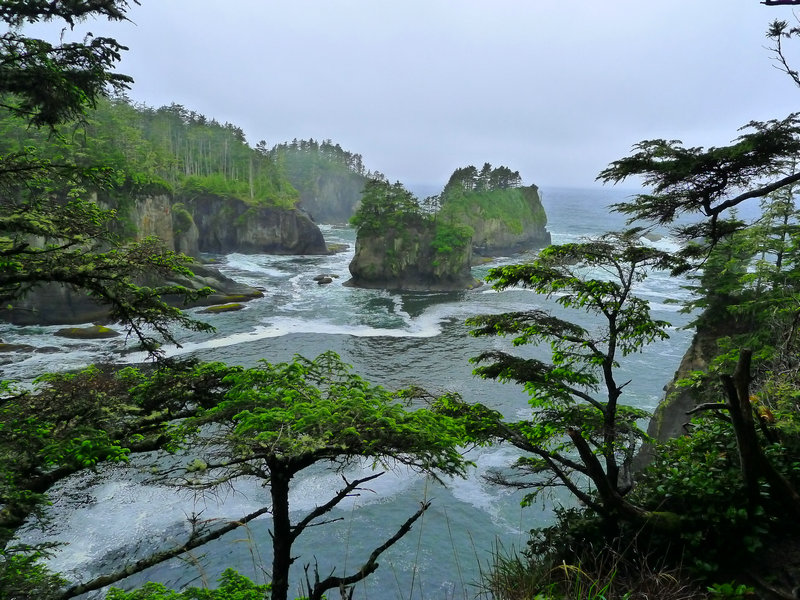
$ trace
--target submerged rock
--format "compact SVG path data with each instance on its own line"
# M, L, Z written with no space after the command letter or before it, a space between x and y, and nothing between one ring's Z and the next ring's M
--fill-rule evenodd
M28 352L34 350L34 347L26 344L20 344L6 343L0 342L0 353L23 352Z

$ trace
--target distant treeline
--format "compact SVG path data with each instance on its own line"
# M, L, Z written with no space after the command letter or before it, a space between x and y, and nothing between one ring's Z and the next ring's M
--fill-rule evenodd
M88 167L101 163L114 168L121 190L162 190L185 196L205 193L235 198L262 205L293 207L301 197L292 181L301 181L303 167L290 159L290 155L297 152L312 157L319 168L358 173L368 177L382 175L365 170L361 156L346 151L329 140L319 143L313 140L280 144L271 149L263 139L253 147L248 144L242 129L230 123L222 123L177 104L156 108L134 103L124 96L101 101L82 121L63 126L51 132L28 128L25 122L6 113L0 116L0 153L7 154L24 151L25 147L34 147L54 162L68 162Z
M296 138L289 142L278 144L270 151L270 156L277 161L283 160L287 162L287 167L290 171L296 165L306 165L311 161L323 168L329 170L339 166L367 179L385 179L384 175L378 171L370 171L365 168L362 155L344 150L338 143L334 144L330 138L319 142L312 138L308 140L298 140Z

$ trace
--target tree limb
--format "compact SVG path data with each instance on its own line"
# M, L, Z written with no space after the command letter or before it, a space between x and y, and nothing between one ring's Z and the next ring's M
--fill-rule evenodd
M74 585L63 591L57 600L65 600L110 585L153 566L180 555L214 540L235 529L248 523L258 517L270 512L271 507L265 507L247 515L237 521L232 521L220 528L201 536L193 536L184 544L178 547L156 553L123 568L114 573L98 577L86 583Z
M405 522L401 526L394 535L373 551L367 560L356 573L343 577L330 576L320 582L317 578L308 600L321 600L327 590L349 586L362 580L375 571L378 567L377 559L384 551L393 545L405 535L410 530L412 526L430 506L430 501L421 502L420 509Z
M741 194L725 201L710 209L711 215L717 215L729 208L731 208L746 200L765 196L781 188L796 182L800 181L800 171L767 185ZM800 4L799 0L791 3Z
M328 512L353 491L357 489L362 484L375 479L386 473L381 472L366 477L349 482L342 476L346 485L338 492L326 503L313 509L305 517L292 527L292 540L296 539L309 524L316 518Z

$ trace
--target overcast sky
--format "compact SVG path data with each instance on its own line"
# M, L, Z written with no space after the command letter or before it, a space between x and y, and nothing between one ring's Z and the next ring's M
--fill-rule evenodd
M308 0L143 0L129 11L132 24L85 23L78 29L113 36L129 47L118 70L135 78L131 99L156 107L174 102L212 118L241 126L252 146L263 138L270 145L295 138L330 139L363 156L365 165L407 185L444 183L456 167L487 162L519 170L525 182L546 186L592 186L599 170L628 153L637 140L656 138L680 139L690 146L726 144L737 135L736 129L753 119L781 118L800 107L800 91L774 67L764 34L771 19L793 19L790 7L765 7L756 0ZM800 68L800 47L797 43L796 66Z

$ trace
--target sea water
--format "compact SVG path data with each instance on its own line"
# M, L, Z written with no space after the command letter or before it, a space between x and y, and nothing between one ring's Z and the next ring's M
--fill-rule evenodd
M233 254L215 257L225 274L266 291L238 312L197 315L216 327L216 334L178 332L182 347L166 347L167 354L252 366L261 360L287 361L297 354L311 358L333 349L366 380L392 388L419 385L433 392L455 391L471 402L481 402L514 419L528 414L527 396L519 386L474 378L469 359L488 349L511 349L508 339L471 337L464 321L470 316L540 307L558 310L550 300L526 290L494 291L488 286L464 292L402 293L346 287L355 239L355 232L347 226L323 226L326 241L349 246L350 250L329 256L285 256ZM368 485L369 490L345 500L327 516L337 522L308 529L297 541L293 554L297 556L291 590L299 596L304 564L319 569L320 577L350 574L426 500L432 505L408 535L379 558L380 569L356 587L355 599L472 598L494 548L524 548L530 529L551 523L553 503L569 500L557 497L524 509L520 507L521 493L490 484L482 476L492 469L506 469L518 452L503 445L469 451L476 465L467 479L449 479L443 484L401 468L391 469ZM84 581L152 551L183 542L188 535L190 514L216 522L236 519L269 503L268 491L255 482L246 482L218 496L204 497L152 484L146 468L153 456L143 456L130 468L105 468L61 482L52 493L54 518L45 532L30 527L25 541L63 541L49 565L73 580ZM632 381L624 388L623 401L653 411L689 343L691 332L682 328L689 320L672 301L686 299L683 281L655 271L635 291L649 301L655 318L671 321L670 338L623 359L618 382ZM174 587L212 583L229 565L259 581L267 580L271 558L268 515L200 549L187 558L173 560L116 584L126 589L152 579ZM4 341L60 350L56 353L22 352L1 367L5 377L26 381L43 371L76 368L94 361L137 362L145 357L128 351L124 339L77 342L53 336L56 327L1 327L0 336ZM565 243L624 227L624 218L607 210L629 194L615 190L544 189L543 199L554 243ZM324 465L315 465L292 480L291 515L296 520L341 488L343 475L350 479L372 473L372 464L356 464L337 474ZM532 254L498 258L473 270L482 279L490 267L527 260ZM546 350L524 347L512 351L547 360ZM587 327L599 326L581 314L561 311L560 316L574 318ZM335 276L332 284L319 285L312 279L321 273ZM654 244L669 250L678 247L668 235Z

